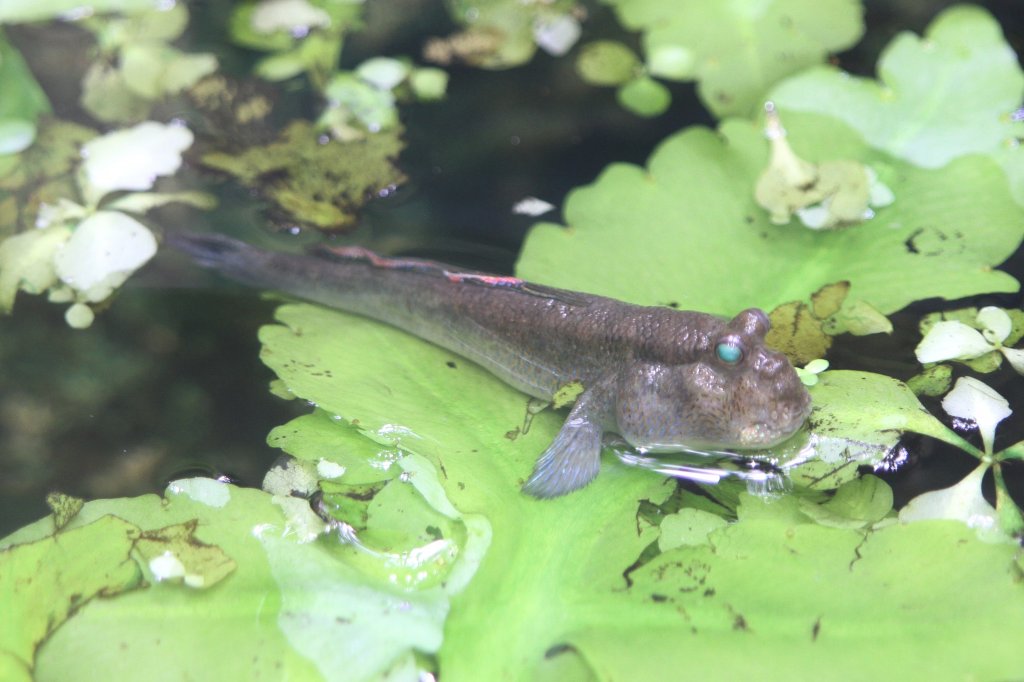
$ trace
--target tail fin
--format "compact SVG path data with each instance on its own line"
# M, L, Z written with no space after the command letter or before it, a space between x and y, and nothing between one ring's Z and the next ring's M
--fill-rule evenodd
M246 260L246 251L254 251L253 247L243 242L220 235L210 235L176 231L165 233L165 240L167 244L191 257L194 262L204 267L222 270L230 270L232 265L236 265Z
M281 285L273 279L273 268L268 267L268 260L276 255L245 243L222 235L193 233L181 231L165 233L165 242L175 249L186 254L198 265L212 269L229 278L243 284L264 288L277 288Z

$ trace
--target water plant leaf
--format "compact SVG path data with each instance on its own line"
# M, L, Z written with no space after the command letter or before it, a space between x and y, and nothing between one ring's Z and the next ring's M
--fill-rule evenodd
M815 404L806 429L784 444L765 454L778 460L785 466L794 485L815 490L832 490L858 477L858 468L863 466L875 467L892 454L903 434L909 432L930 436L978 456L978 450L944 425L926 410L906 384L881 374L843 370L834 370L820 374L818 383L809 388Z
M75 15L76 10L80 10L82 6L78 0L6 0L0 7L0 23L19 23L61 18ZM151 10L163 5L159 0L95 0L89 4L92 13L99 14L114 12L131 12Z
M89 141L82 148L83 165L82 170L85 181L83 192L96 199L111 191L127 189L132 190L147 190L153 187L158 177L173 175L181 165L183 152L192 144L194 137L189 129L180 125L168 125L152 121L146 121L130 128L115 131Z
M43 229L24 232L7 238L0 245L0 312L10 312L13 308L16 295L19 290L34 294L42 293L57 283L58 279L54 263L54 256L71 236L71 230L67 226L59 225Z
M30 146L36 135L36 121L41 114L49 113L51 109L49 101L18 51L11 45L4 34L0 30L0 91L4 92L4 97L0 101L0 156L18 153Z
M1024 72L995 20L981 7L963 5L950 8L938 16L921 37L908 32L900 33L885 49L877 66L879 81L849 75L832 66L815 67L779 85L770 96L780 108L830 114L858 130L869 144L896 157L926 168L938 168L966 155L985 154L1002 164L1016 199L1024 204L1024 154L1013 140L1024 137L1024 121L1013 121L1008 114L1019 106L1024 93Z
M846 678L926 675L946 679L1011 675L1016 668L1013 638L1005 636L1010 621L1024 627L1023 595L1012 545L980 543L962 523L936 521L886 527L872 532L824 527L805 518L803 523L787 515L785 500L747 499L765 508L757 518L745 513L742 521L712 532L708 543L676 547L631 573L632 585L619 599L632 611L618 619L578 623L566 642L585 658L599 679L663 679L666 670L698 670L708 680L735 680L751 675L773 679L800 678L813 668L825 676ZM856 643L866 637L876 644L866 659ZM927 561L920 557L942 557L942 561ZM956 641L954 648L935 644ZM969 617L971 627L960 626ZM909 576L906 565L916 566Z
M622 574L664 532L667 557L691 544L720 547L715 535L733 530L721 522L684 512L661 529L637 518L640 499L662 500L669 490L657 476L611 463L590 487L564 498L538 503L519 491L538 454L559 428L560 415L545 412L535 415L529 429L519 428L528 400L479 368L443 350L378 323L304 304L279 307L279 324L262 329L263 359L281 376L293 394L319 405L316 413L279 429L296 451L308 448L310 458L329 456L332 440L338 457L360 438L368 441L361 450L370 461L379 461L378 442L402 453L416 453L438 470L437 482L456 509L485 516L494 534L479 570L464 592L453 599L438 660L443 674L460 678L496 677L509 670L533 670L553 645L575 646L594 670L621 669L650 653L646 637L663 628L684 639L691 636L695 618L699 631L730 632L736 615L728 616L728 599L696 598L705 589L688 583L666 592L645 573L630 572L631 589ZM797 485L835 487L856 477L858 463L874 463L895 445L901 432L912 430L963 445L962 440L925 411L906 386L883 375L836 371L824 373L812 392L819 407L811 423L818 447L836 446L824 468L792 471ZM796 520L811 527L810 513L836 527L823 540L826 550L803 550L845 574L838 584L850 585L849 565L865 538L861 529L883 517L892 506L887 487L871 480L850 486L830 503L807 513L794 500L782 524L770 509L760 513L782 533ZM934 534L921 524L926 551L963 540L957 525ZM757 540L759 531L743 539L769 560L779 548L780 536L773 531ZM758 630L800 639L809 636L769 619L764 610ZM783 599L781 586L750 577L772 573L748 565L746 579ZM885 548L906 560L916 542L907 534ZM850 612L847 604L839 621L869 623L871 610ZM613 656L600 650L611 639L634 642ZM663 663L677 660L666 643L655 651ZM689 620L679 617L678 599L685 599ZM942 581L932 587L942 592L961 588ZM699 591L691 598L678 592L689 585ZM878 558L880 571L897 571ZM699 638L692 646L719 646ZM807 596L807 614L814 610L813 597ZM726 636L720 646L731 647L735 642ZM874 590L853 580L855 589ZM806 616L808 630L817 616ZM851 457L870 452L858 462Z
M639 58L623 43L612 41L595 41L584 46L576 57L576 68L581 77L590 84L604 86L614 86L621 85L634 78L640 66Z
M47 495L46 501L53 514L54 525L55 531L59 531L65 527L78 513L84 504L85 500L57 492L52 492Z
M430 60L443 65L456 59L485 68L506 68L525 63L535 54L538 42L550 45L551 40L545 40L544 27L555 23L564 23L577 5L576 0L552 0L548 2L524 4L516 0L447 0L446 4L453 21L464 27L463 31L443 39L433 39L424 49L425 56ZM559 45L565 45L564 38Z
M140 531L135 525L113 516L105 516L66 530L58 536L28 533L32 538L7 539L0 543L0 592L4 596L4 617L0 622L0 651L17 661L26 671L35 668L38 647L70 618L98 597L109 597L140 586L142 573L130 554Z
M1012 200L997 164L981 156L957 158L941 169L922 169L867 148L856 133L833 117L785 112L789 140L802 158L853 158L873 167L897 199L857 228L823 234L773 224L751 196L758 172L767 164L768 148L755 123L729 119L716 131L691 127L663 141L643 168L627 164L611 164L593 184L571 191L564 208L566 226L541 223L529 233L516 270L523 278L571 289L584 289L641 304L676 305L730 316L752 304L769 310L788 301L802 299L825 284L845 279L851 283L850 297L868 303L883 316L926 297L956 298L981 293L1018 290L1016 279L993 268L1015 251L1024 233L1021 207Z
M18 156L18 162L6 171L0 168L0 189L11 190L27 189L32 186L66 174L80 161L79 146L96 135L94 130L75 123L45 117L40 120L35 143Z
M66 679L80 673L84 654L89 663L114 678L129 678L142 667L160 671L165 678L280 677L284 670L292 680L372 679L417 651L428 654L438 649L451 591L438 586L409 590L365 574L345 561L337 538L302 544L288 534L283 514L269 493L226 485L206 478L172 483L163 498L155 495L88 502L57 539L52 538L53 522L45 518L0 541L0 562L17 570L0 569L0 579L16 580L30 570L41 592L5 587L5 593L23 595L27 609L0 623L0 647L33 661L27 640L49 635L33 662L36 679ZM198 591L174 581L155 582L150 559L163 557L169 546L209 582L221 578L214 588ZM79 587L85 599L109 586L109 596L133 586L132 593L82 604L56 632L44 631L50 602L55 609ZM64 578L64 589L50 588L39 576ZM128 555L135 542L142 542L142 560L138 563ZM35 556L46 549L48 560ZM157 571L167 570L158 560Z
M891 488L877 476L866 475L861 477L848 481L835 490L835 495L820 505L810 500L800 499L800 510L821 525L839 528L862 528L880 521L893 510L893 494Z
M926 492L912 499L899 511L899 518L902 523L939 519L957 520L978 531L980 538L994 542L1005 542L1009 539L999 529L999 517L996 509L986 501L982 493L982 479L989 468L989 464L981 464L955 485L943 489Z
M359 210L375 193L404 181L404 175L391 163L404 146L398 127L344 143L335 140L324 142L308 122L296 121L285 128L278 140L267 145L250 147L237 153L211 152L202 156L202 163L208 167L228 172L244 184L258 189L293 221L299 221L323 229L343 230L353 228Z
M710 0L681 3L670 0L605 0L613 7L624 26L633 31L641 31L647 60L657 76L698 80L698 92L705 105L718 117L752 114L763 101L765 92L776 82L808 66L822 62L829 52L841 50L854 44L863 32L861 9L858 3L839 0L808 2L801 0L768 0L761 2L721 2Z
M82 221L67 240L53 256L53 265L58 276L66 285L76 290L83 299L90 302L99 302L105 300L137 270L156 254L157 246L155 236L147 227L126 214L115 211L98 211Z
M981 435L986 453L991 454L995 431L997 424L1012 414L1007 401L989 386L972 377L960 377L951 392L947 394L942 403L943 409L952 416L975 423Z

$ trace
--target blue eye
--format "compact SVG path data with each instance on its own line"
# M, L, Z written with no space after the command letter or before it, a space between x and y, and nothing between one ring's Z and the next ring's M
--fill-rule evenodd
M742 351L739 346L726 342L722 342L716 345L715 351L718 358L725 363L731 365L737 364L740 360L742 356Z

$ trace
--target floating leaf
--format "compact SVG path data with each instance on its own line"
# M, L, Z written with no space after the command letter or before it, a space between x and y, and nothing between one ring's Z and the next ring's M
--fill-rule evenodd
M94 594L88 585L111 586L107 566L120 568L128 586L138 586L142 573L129 556L133 541L74 536L93 526L124 528L147 540L146 568L170 546L186 568L195 557L194 571L212 579L226 572L225 555L236 565L213 589L196 591L174 582L153 583L121 597L91 601L60 626L38 651L34 672L44 679L71 679L81 673L83 647L87 647L87 663L114 679L127 679L143 666L175 679L257 678L328 679L339 669L352 679L367 679L380 675L411 652L436 653L454 586L406 589L366 576L343 559L337 538L303 545L287 534L284 516L269 494L206 480L206 484L178 481L168 489L165 500L155 496L89 502L59 537L28 545L53 530L48 519L32 525L1 541L0 548L19 543L0 554L1 563L25 549L45 544L52 548L45 562L17 560L18 572L0 569L0 581L30 571L39 590L17 590L26 607L0 623L0 649L11 650L3 637L4 628L21 643L43 633L51 610L78 590L86 600ZM457 559L458 570L467 564L470 576L476 567L468 556ZM64 577L55 587L39 576ZM157 562L157 569L167 570L173 562ZM3 588L5 594L15 594L12 586ZM26 650L26 660L32 662L32 649ZM210 485L221 491L214 497Z
M0 89L4 94L0 101L0 154L4 155L17 153L27 148L32 142L35 136L36 122L40 115L49 113L51 109L48 99L20 54L8 41L4 33L0 30Z
M404 175L391 163L403 146L398 129L386 131L348 142L323 141L308 122L295 121L283 131L279 140L265 146L251 147L237 154L218 152L207 153L202 159L204 165L230 173L246 185L257 188L289 215L289 220L307 223L322 229L350 229L355 225L359 209L373 196L382 190L404 181Z
M17 291L22 290L32 294L42 293L57 283L58 279L54 264L54 256L71 236L71 230L63 225L24 232L7 238L0 245L0 311L11 312Z
M148 228L125 214L114 211L98 211L81 222L66 242L54 256L53 261L57 274L63 282L77 291L89 302L103 301L125 282L127 278L156 254L157 244L154 236Z
M158 177L175 174L181 164L181 155L192 144L194 137L187 127L147 121L130 128L113 132L87 142L82 148L83 164L82 169L90 194L98 199L106 193L118 190L148 190L154 185Z
M543 28L552 24L564 26L565 19L577 5L576 0L554 0L524 4L519 0L448 0L446 4L453 20L466 29L445 39L436 39L427 44L423 52L429 60L442 65L457 59L486 68L507 68L525 63L534 55L538 42L551 47L553 42ZM572 34L557 41L557 46L564 46Z
M835 0L811 3L794 0L768 0L761 2L723 2L712 0L677 2L673 0L607 0L615 9L620 20L628 29L642 32L644 48L650 63L658 66L659 76L698 80L698 93L706 106L718 117L752 114L764 101L764 94L774 83L809 66L822 62L830 51L838 51L853 45L863 32L862 11L858 3Z
M895 449L903 433L914 432L935 438L976 455L976 449L942 424L924 408L906 385L890 377L872 373L834 370L819 375L819 381L809 389L815 404L806 428L791 440L764 454L781 463L796 486L820 490L832 490L857 477L860 466L877 466Z
M976 423L983 441L985 452L991 455L995 429L999 422L1012 414L1007 401L992 388L972 377L962 377L957 380L953 390L942 401L943 409L952 416Z
M72 16L82 7L80 0L46 0L42 2L35 0L5 0L0 6L0 23L19 23L61 18ZM153 9L162 4L157 0L93 0L89 6L93 13L100 14L112 12L137 12Z
M900 510L899 518L902 523L939 519L957 520L978 531L979 537L989 541L1007 541L1006 537L999 532L997 511L983 497L981 487L982 479L989 468L989 464L981 464L970 474L955 485L948 488L924 493L911 500Z
M611 41L597 41L585 45L581 50L576 61L576 68L582 78L593 85L610 86L621 85L635 78L641 62L630 49L622 43Z
M1024 93L1024 72L995 20L983 8L964 5L950 8L933 21L922 38L908 32L901 33L885 48L878 65L879 81L851 76L833 67L821 66L788 80L773 91L771 97L780 108L827 114L840 119L860 132L871 146L925 168L940 168L954 160L973 154L986 154L1000 162L1011 179L1009 185L1017 200L1024 203L1024 155L1017 145L1007 143L1024 135L1024 122L1011 120L1007 113L1019 106Z
M125 47L121 54L121 69L125 85L133 92L141 97L152 100L175 94L193 86L201 79L217 70L217 59L211 54L187 54L164 44L154 43L137 43Z
M132 91L124 80L124 74L114 66L104 61L98 61L91 64L86 71L82 84L82 92L80 96L80 104L93 118L106 123L128 124L135 123L148 117L152 105L150 101Z
M529 233L516 271L522 278L571 289L583 289L641 304L679 303L680 307L730 315L753 305L768 310L839 279L851 282L850 296L886 315L916 300L936 296L955 298L981 293L1016 290L1020 284L1011 276L993 268L1014 252L1024 234L1024 211L1011 199L995 163L978 156L960 158L939 170L925 170L870 152L852 131L832 118L790 113L786 118L791 144L805 158L851 158L870 164L901 199L878 212L875 218L851 230L817 233L772 225L749 194L768 154L757 128L750 121L725 121L718 132L693 127L663 141L644 168L614 163L591 185L572 191L563 210L568 227L540 223Z
M916 348L915 353L919 362L924 363L939 362L955 358L969 359L976 358L994 350L992 345L986 340L980 332L957 321L942 321L934 324Z
M952 384L952 366L945 364L937 364L926 368L919 374L908 380L907 384L915 394L936 397L945 394L950 388Z
M667 88L653 79L646 77L638 77L624 84L617 92L616 96L621 105L639 116L650 117L658 116L667 110L671 102L671 95Z
M89 524L79 523L56 536L38 532L16 544L6 541L0 546L0 594L4 595L4 618L0 620L0 652L15 659L25 669L38 671L36 658L40 645L57 630L68 626L67 621L97 597L110 597L141 586L142 573L130 554L140 531L135 525L113 516L90 520Z

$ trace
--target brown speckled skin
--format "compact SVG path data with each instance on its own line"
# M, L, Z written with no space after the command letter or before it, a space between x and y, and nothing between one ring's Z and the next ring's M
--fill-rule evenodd
M221 237L174 235L169 241L201 262L245 283L277 290L332 307L372 317L405 330L473 360L516 388L539 398L550 399L559 387L576 380L586 388L555 443L542 458L527 490L538 497L557 496L586 484L599 470L600 434L612 430L638 448L654 451L767 447L786 439L800 427L810 410L810 397L785 357L764 347L763 340L770 324L762 311L750 308L728 321L703 313L637 306L602 297L533 285L493 286L477 282L451 281L436 263L401 268L376 266L364 260L287 254L265 251ZM723 341L742 350L740 362L730 365L717 358L715 347Z

